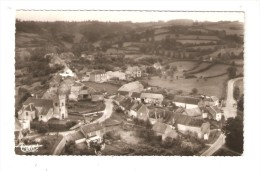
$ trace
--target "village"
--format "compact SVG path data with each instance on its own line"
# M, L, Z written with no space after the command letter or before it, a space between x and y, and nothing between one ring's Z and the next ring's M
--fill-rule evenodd
M171 156L212 155L225 144L225 136L222 130L227 120L237 115L238 104L243 95L243 53L240 42L223 42L216 36L208 36L206 42L201 42L204 34L210 34L219 35L214 31L208 33L192 31L198 25L193 23L190 27L190 34L196 34L200 36L192 37L184 35L172 37L166 34L164 38L158 38L167 32L168 27L154 27L154 30L147 30L143 33L146 37L139 40L116 42L110 41L110 45L103 44L98 41L87 45L80 50L82 43L78 43L67 52L60 52L60 47L47 46L43 49L31 49L30 54L23 51L17 51L16 72L16 85L15 142L17 147L22 144L38 144L42 145L36 153L26 153L26 155L167 155ZM198 45L174 41L179 38L197 40ZM196 47L189 53L174 49L180 46L190 49L190 45ZM25 155L19 148L15 148L16 154ZM200 49L199 45L210 49L204 50ZM22 33L17 37L28 36ZM180 32L176 26L173 31ZM236 35L238 40L243 35ZM168 46L172 46L169 51ZM110 46L105 48L101 46ZM156 49L152 48L156 45Z
M42 98L37 97L37 95L30 97L24 102L22 107L18 112L18 117L16 120L16 143L20 143L24 139L27 141L42 141L46 135L62 136L60 144L64 141L59 150L54 150L55 154L61 154L65 152L65 146L71 143L76 144L86 143L89 148L94 148L89 144L96 143L103 147L109 140L108 135L114 134L120 136L116 131L122 132L121 126L125 132L132 131L136 127L146 131L151 131L150 136L159 137L159 142L169 142L182 136L188 135L202 142L213 141L216 137L220 135L220 129L225 119L222 108L223 101L214 96L201 95L194 92L188 95L174 94L167 93L167 91L159 87L151 87L144 84L143 77L144 71L138 67L128 67L124 73L120 70L106 72L102 70L85 71L80 80L77 76L71 69L65 67L63 72L57 73L55 77L55 82L51 82L52 86L43 94ZM109 90L107 85L110 80L114 80L119 84L120 82L125 83L116 90ZM154 70L163 70L162 65L158 62L153 64ZM111 119L110 115L117 115L120 119ZM187 142L185 146L193 146ZM42 134L37 135L37 132ZM100 87L95 86L96 84Z

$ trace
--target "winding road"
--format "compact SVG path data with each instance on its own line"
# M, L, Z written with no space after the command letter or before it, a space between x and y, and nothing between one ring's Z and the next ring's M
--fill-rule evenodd
M241 80L244 78L242 77L238 78L236 78L228 81L227 89L227 93L226 106L222 108L224 112L225 119L227 119L231 117L235 117L237 113L236 105L236 101L234 99L233 95L234 83L239 80ZM220 148L225 144L225 135L222 133L219 137L206 151L201 154L201 156L210 156L212 155Z
M234 98L233 95L234 83L239 80L241 80L244 78L242 77L238 78L236 78L228 81L227 89L227 93L226 106L222 108L224 112L225 119L232 117L235 117L237 113L236 105L237 103Z

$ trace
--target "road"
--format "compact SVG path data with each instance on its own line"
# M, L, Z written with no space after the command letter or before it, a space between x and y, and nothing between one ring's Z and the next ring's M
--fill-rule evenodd
M231 117L235 117L237 112L236 106L237 102L234 100L233 95L234 83L239 80L240 80L244 79L241 77L239 78L233 79L228 81L227 92L226 106L222 108L224 112L224 115L226 119Z
M219 138L204 152L200 155L203 156L210 156L214 154L218 149L222 147L223 144L224 146L225 142L225 136L224 134L220 134Z
M243 79L242 77L240 78L236 78L228 81L227 89L227 93L226 106L222 108L224 112L225 119L232 117L235 117L237 113L236 105L233 105L237 103L236 102L233 97L233 95L234 83L239 80ZM223 134L222 133L219 137L205 152L200 155L203 156L210 156L212 155L220 148L225 144L225 135Z
M106 119L110 118L111 115L113 111L113 106L112 99L105 99L105 103L106 107L104 111L103 110L103 115L98 119L93 122L94 123L101 123L105 121Z

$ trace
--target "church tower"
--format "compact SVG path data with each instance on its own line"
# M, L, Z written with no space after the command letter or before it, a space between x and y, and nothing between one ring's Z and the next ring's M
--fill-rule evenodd
M53 103L54 108L54 112L53 110L54 116L52 116L61 120L66 119L64 118L68 118L68 114L66 105L66 101L68 89L68 86L66 84L62 84L58 87L57 96L54 100L54 105Z

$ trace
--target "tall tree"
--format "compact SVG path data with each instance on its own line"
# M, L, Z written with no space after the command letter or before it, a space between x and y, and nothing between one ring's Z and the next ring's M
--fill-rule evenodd
M240 153L244 152L243 151L243 118L239 116L238 116L234 118L228 118L222 129L223 132L226 136L226 140L225 138L226 144L230 149L231 149Z

